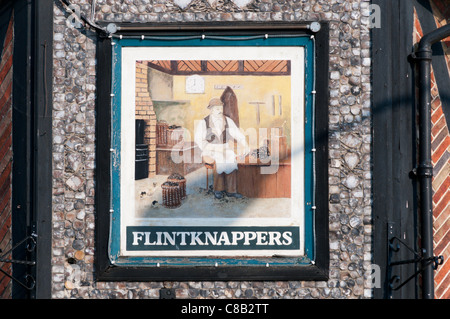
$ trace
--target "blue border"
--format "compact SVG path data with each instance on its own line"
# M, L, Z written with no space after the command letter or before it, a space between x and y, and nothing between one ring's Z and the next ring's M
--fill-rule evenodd
M313 37L302 35L296 36L260 38L249 38L237 36L228 36L226 40L215 38L199 38L182 39L176 36L172 37L138 39L132 38L112 39L112 80L111 145L111 218L109 246L109 258L113 264L126 266L135 265L146 266L167 265L186 266L237 265L242 266L249 265L253 266L258 265L265 266L269 263L276 266L309 265L315 260L314 237L315 229L314 224L313 193L313 154L312 149L314 145L313 122L313 116L315 72L315 42ZM153 47L213 46L257 46L261 47L274 46L297 46L305 48L305 121L305 173L305 207L304 225L305 233L304 241L305 247L305 256L300 257L272 258L221 258L197 257L126 257L120 256L120 179L121 111L121 60L123 47Z

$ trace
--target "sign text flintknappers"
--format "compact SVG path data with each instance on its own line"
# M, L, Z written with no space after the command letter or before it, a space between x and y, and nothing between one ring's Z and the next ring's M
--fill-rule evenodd
M194 227L164 227L142 226L129 226L127 229L127 250L141 251L146 250L270 250L274 249L289 250L294 250L299 249L300 244L298 227Z

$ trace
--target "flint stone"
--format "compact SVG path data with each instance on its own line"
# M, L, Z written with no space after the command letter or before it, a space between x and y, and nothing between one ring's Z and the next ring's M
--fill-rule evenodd
M352 227L356 227L360 225L361 223L361 219L359 217L353 216L355 217L350 218L350 226Z
M358 165L359 161L359 157L357 154L353 153L347 153L344 157L344 159L347 165L350 169L353 169Z
M174 0L174 3L179 6L179 7L183 9L187 7L193 0Z
M77 153L72 153L67 156L67 162L66 171L70 171L75 172L79 170L79 169L82 165L83 156L81 154Z
M74 191L78 191L84 184L84 180L79 177L75 175L71 176L66 182L66 185L71 189Z
M352 175L350 175L345 179L344 184L345 186L351 189L352 189L358 186L359 184L359 180L356 176Z
M343 136L341 140L346 146L356 149L357 148L362 144L362 140L352 134L347 134Z
M85 246L83 241L81 240L74 240L72 246L75 250L80 250L84 249Z

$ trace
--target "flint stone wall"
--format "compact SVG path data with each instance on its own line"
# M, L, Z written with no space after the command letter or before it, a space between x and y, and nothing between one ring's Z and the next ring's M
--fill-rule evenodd
M370 75L371 71L369 17L369 0L264 0L242 1L220 0L216 1L108 0L97 0L93 9L90 0L71 0L72 4L78 5L85 18L93 16L95 22L203 22L232 21L265 22L269 28L271 22L330 21L329 118L329 167L329 191L330 279L325 282L274 281L156 282L97 282L94 277L95 185L95 124L98 119L95 112L96 77L103 76L96 71L96 33L83 22L83 27L76 29L70 21L70 13L62 3L54 1L53 89L53 224L52 259L52 298L159 298L159 288L176 288L177 298L371 298L372 292L368 269L372 259L371 186L371 86Z

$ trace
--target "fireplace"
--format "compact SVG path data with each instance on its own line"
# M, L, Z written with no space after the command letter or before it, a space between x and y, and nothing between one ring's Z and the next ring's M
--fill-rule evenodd
M145 120L136 119L135 130L136 141L135 150L135 180L139 180L141 179L148 178L149 174L149 145L145 143Z
M153 103L149 93L148 84L148 67L143 63L136 61L136 84L135 107L136 129L136 167L135 178L139 179L151 177L156 174L156 115L153 108Z

